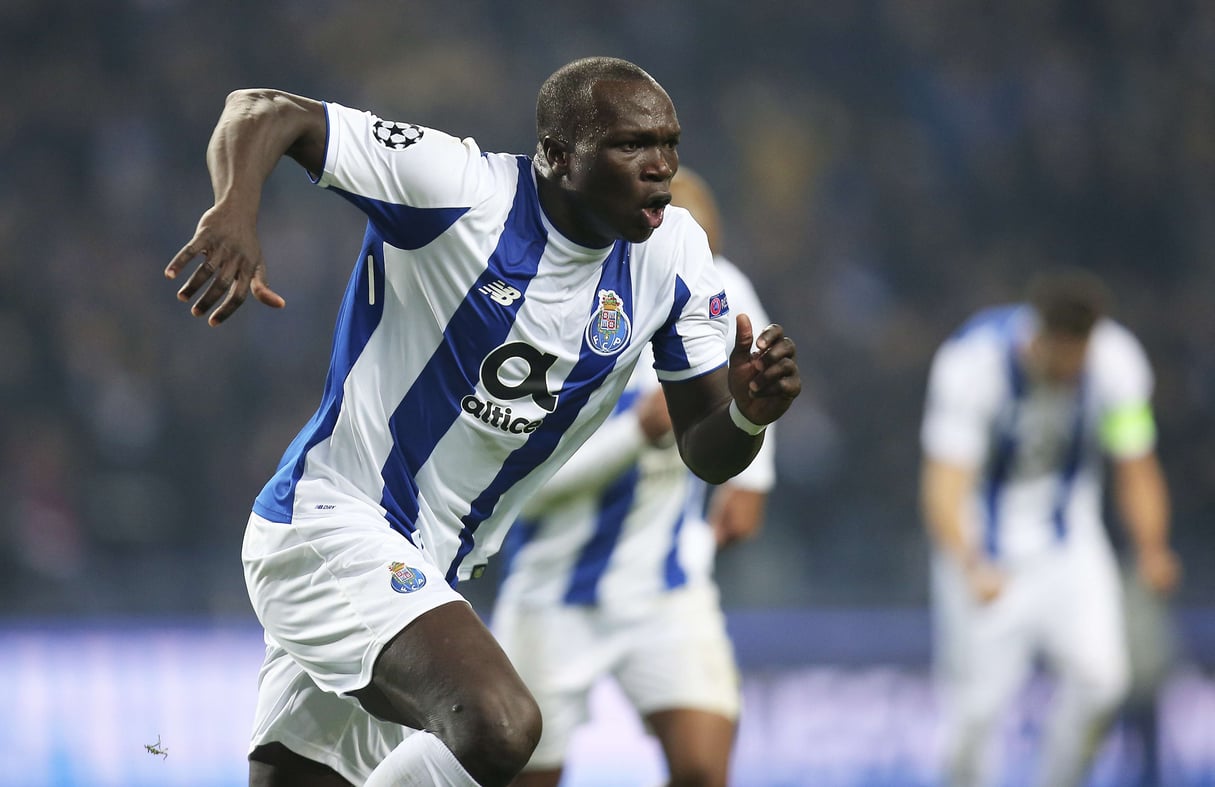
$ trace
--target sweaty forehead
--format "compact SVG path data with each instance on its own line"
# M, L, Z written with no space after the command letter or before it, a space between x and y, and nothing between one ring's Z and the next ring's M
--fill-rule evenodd
M665 126L679 126L670 97L658 86L646 80L601 80L592 87L591 95L597 123L605 131L614 126L653 128Z

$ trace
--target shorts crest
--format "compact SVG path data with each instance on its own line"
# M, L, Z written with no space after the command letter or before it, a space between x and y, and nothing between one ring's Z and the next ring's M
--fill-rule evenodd
M420 589L425 586L427 580L422 571L408 566L400 562L392 562L388 567L391 573L391 588L398 593L410 593Z

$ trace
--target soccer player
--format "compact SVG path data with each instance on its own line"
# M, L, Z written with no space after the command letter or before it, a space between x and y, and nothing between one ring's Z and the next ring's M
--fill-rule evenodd
M253 506L242 551L248 590L267 639L250 756L251 785L503 785L528 761L542 724L535 702L488 630L455 588L457 581L478 575L522 505L609 414L646 346L651 347L682 456L692 470L714 483L746 468L762 444L762 429L783 413L800 390L794 344L774 325L755 336L746 315L737 315L738 341L725 358L722 290L703 231L682 211L667 211L681 130L671 99L649 74L628 61L593 57L563 66L542 85L537 102L537 147L534 157L483 153L472 140L273 90L244 90L229 95L206 154L216 199L165 273L175 279L199 253L204 257L177 293L214 326L232 315L249 294L273 308L285 303L269 286L255 227L263 182L284 154L366 214L369 221L338 316L330 369L319 408L291 445Z
M525 506L523 519L510 531L504 549L507 571L493 613L493 631L536 698L545 722L539 745L515 784L521 787L554 787L559 783L571 734L587 717L588 697L597 680L611 674L660 742L668 764L670 785L726 785L739 705L739 679L711 571L716 546L755 534L761 524L765 500L775 476L770 435L750 467L716 490L712 507L714 527L704 520L706 484L690 476L673 443L661 389L652 369L640 363L611 417ZM717 210L705 182L683 167L672 181L673 206L686 206L706 231L730 305L761 323L767 322L750 281L718 252Z
M1104 315L1106 298L1103 283L1085 272L1065 272L1041 277L1032 284L1028 303L990 309L975 316L940 348L933 363L922 430L924 516L935 545L934 596L938 625L937 656L947 716L947 775L952 785L992 784L996 766L986 752L999 716L1028 676L1035 654L1043 655L1059 680L1036 783L1045 787L1066 787L1081 783L1104 729L1128 687L1128 664L1118 570L1101 519L1103 453L1111 459L1116 499L1135 548L1139 576L1153 592L1168 593L1178 579L1178 560L1168 544L1168 497L1155 449L1155 427L1150 405L1152 374L1143 349L1128 330Z

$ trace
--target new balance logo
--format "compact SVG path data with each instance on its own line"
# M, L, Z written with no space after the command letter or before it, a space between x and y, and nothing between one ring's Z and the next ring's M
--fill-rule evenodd
M488 296L494 301L503 306L509 306L515 301L522 297L521 291L514 287L506 284L504 281L498 280L479 288L479 292Z

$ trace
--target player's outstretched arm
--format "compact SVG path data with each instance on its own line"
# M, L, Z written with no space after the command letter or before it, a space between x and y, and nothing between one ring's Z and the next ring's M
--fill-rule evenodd
M177 293L180 300L188 301L201 292L190 312L199 317L215 306L207 321L213 326L225 321L244 301L250 292L262 303L279 309L286 302L267 285L265 267L256 233L256 223L263 184L282 155L289 155L314 174L320 172L324 162L326 122L323 106L317 101L273 90L257 89L231 92L211 138L206 155L215 197L214 205L203 214L193 237L165 268L165 277L174 280L190 261L201 254L204 258Z
M719 550L740 542L754 538L762 528L767 499L767 492L737 487L734 482L728 482L718 488L711 499L707 518L715 537L716 544Z
M795 357L796 346L779 325L769 325L755 340L749 317L741 313L737 319L736 341L727 367L691 380L663 385L680 451L685 463L699 477L710 483L722 483L748 466L762 445L763 435L758 428L776 421L788 408L801 391L800 376Z

